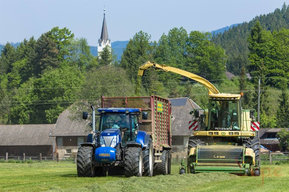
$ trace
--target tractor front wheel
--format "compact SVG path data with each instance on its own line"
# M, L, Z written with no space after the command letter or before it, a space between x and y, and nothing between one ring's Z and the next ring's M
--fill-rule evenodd
M79 147L77 155L77 173L79 177L94 177L95 175L95 169L93 165L93 147L89 146L82 146L80 147Z

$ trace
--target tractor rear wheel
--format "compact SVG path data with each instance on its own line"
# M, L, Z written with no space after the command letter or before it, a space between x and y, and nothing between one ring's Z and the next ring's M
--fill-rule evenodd
M151 140L150 139L148 147L144 150L143 155L144 172L144 175L147 176L153 176L154 161L154 157L153 144Z
M79 177L94 177L95 175L95 169L93 165L93 147L89 146L82 146L80 147L79 147L77 155L77 172Z
M128 147L125 151L125 160L124 164L125 164L124 168L124 172L125 176L129 177L132 176L142 176L143 170L143 160L142 149L138 147Z

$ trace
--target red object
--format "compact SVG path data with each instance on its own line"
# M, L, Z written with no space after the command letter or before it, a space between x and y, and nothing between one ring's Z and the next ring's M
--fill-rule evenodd
M198 121L189 121L189 131L191 129L196 130L198 127Z
M252 120L251 125L251 129L254 131L259 131L260 127L260 123L258 122L253 122Z

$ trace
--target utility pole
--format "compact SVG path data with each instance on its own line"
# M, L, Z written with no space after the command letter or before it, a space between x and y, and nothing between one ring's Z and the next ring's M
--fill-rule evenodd
M258 84L258 108L257 117L258 115L257 119L258 117L258 122L260 122L260 97L261 93L260 88L261 82L259 77Z

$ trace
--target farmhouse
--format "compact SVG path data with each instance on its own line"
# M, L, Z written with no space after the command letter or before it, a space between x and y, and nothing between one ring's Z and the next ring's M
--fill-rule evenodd
M184 151L187 149L188 141L189 136L192 134L192 130L189 130L189 121L191 121L193 116L189 113L195 109L201 109L194 101L186 97L182 97L184 98L175 98L169 99L171 103L172 111L172 138L173 152L179 152Z
M86 138L89 133L91 129L88 125L89 122L81 119L81 114L75 114L70 111L70 109L67 109L61 113L56 123L51 132L50 137L53 137L56 143L54 153L58 154L58 158L61 159L72 157L76 155L78 148L78 146L82 143L86 141Z
M277 134L279 132L285 128L261 128L259 134L260 140L260 144L271 151L280 151L280 143L278 139Z
M22 159L24 155L28 157L34 156L38 156L39 158L40 152L43 157L47 157L52 158L53 152L54 142L54 138L49 137L51 131L55 126L55 124L29 124L27 125L0 125L0 158L5 158L7 152L9 157L18 158Z

